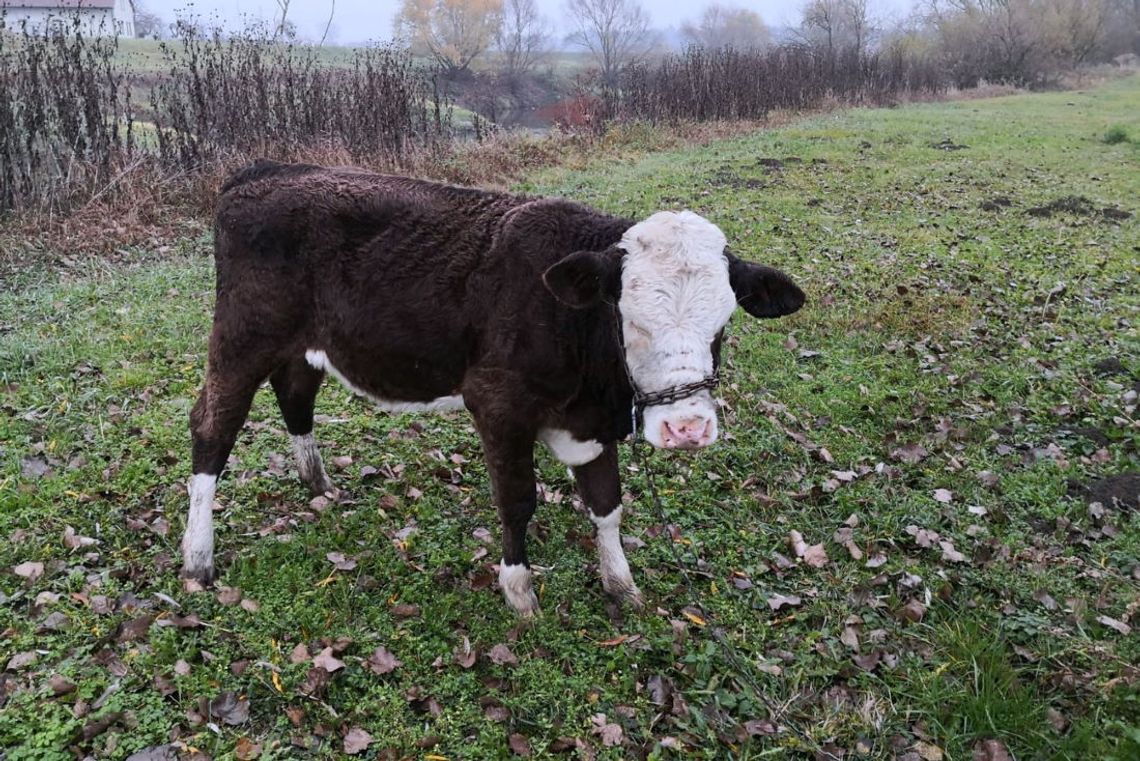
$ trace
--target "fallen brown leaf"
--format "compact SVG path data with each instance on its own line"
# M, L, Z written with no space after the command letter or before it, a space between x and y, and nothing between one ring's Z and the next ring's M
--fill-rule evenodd
M621 744L623 737L623 731L620 725L614 724L609 722L607 716L603 713L594 714L591 719L594 726L592 733L600 736L602 741L603 746L610 747L616 746Z
M381 646L376 649L366 662L367 668L375 674L379 675L388 674L404 664L399 660L389 651L385 647Z
M235 757L240 761L253 761L261 755L262 749L261 745L251 740L247 737L243 736L238 739L234 751Z
M345 664L334 656L332 647L325 647L318 655L313 658L312 662L314 666L322 668L330 674L343 668Z
M519 733L512 733L508 739L508 746L512 752L516 755L524 758L528 758L533 754L527 737Z
M1126 636L1132 633L1132 627L1128 624L1105 615L1097 616L1096 621L1108 627L1113 629L1119 633Z
M972 761L1012 761L1010 754L1004 745L1000 740L992 739L986 739L980 741L974 745L972 755Z
M16 575L26 579L30 582L34 582L43 576L45 566L42 562L29 561L19 564L11 569Z
M801 597L794 595L773 594L767 601L770 607L774 611L780 610L783 607L788 606L792 607L801 605Z
M353 727L347 733L344 738L343 748L345 753L349 755L356 755L366 750L372 744L373 739L369 733L358 727Z
M513 666L519 663L517 656L514 654L506 644L498 644L493 647L488 654L493 663L500 665L508 665Z
M249 720L249 706L248 699L243 696L238 696L234 691L225 691L209 702L209 715L214 718L220 719L223 723L234 726L241 724Z

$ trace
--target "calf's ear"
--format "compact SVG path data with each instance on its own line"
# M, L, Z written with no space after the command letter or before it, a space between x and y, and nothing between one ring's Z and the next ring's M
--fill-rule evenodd
M774 268L741 260L730 253L726 252L729 264L729 272L730 284L740 306L751 315L760 318L774 318L794 313L804 304L805 294L792 280L788 275Z
M542 276L543 284L559 301L573 308L586 308L597 304L613 290L614 279L620 272L620 258L611 252L579 251L570 254L546 270Z

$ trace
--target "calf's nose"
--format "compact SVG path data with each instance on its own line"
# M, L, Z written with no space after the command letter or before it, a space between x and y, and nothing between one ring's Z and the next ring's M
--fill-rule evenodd
M664 420L661 427L661 437L665 448L694 449L706 446L712 441L712 421L702 417L691 417L674 421Z

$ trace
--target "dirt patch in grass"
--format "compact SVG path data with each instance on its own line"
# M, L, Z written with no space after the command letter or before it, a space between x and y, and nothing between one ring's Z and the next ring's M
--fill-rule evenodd
M1088 504L1100 502L1103 506L1128 510L1135 510L1140 507L1140 471L1133 471L1081 483L1077 482L1070 483L1070 494L1083 499Z
M1129 371L1119 358L1115 357L1108 357L1097 362L1093 365L1093 369L1096 374L1103 377L1108 377L1116 375L1129 375Z
M980 210L994 212L999 211L1004 208L1009 208L1012 204L1012 200L1008 197L999 195L982 202L979 206Z
M1110 441L1106 434L1099 429L1091 426L1083 426L1069 429L1071 434L1081 437L1101 447L1109 446Z
M1118 221L1130 218L1132 213L1113 206L1108 206L1098 209L1094 203L1086 197L1069 195L1056 199L1046 204L1028 209L1026 213L1032 216L1042 218L1050 218L1057 214L1070 214L1076 216L1097 216L1107 221Z
M949 151L956 151L968 149L970 146L955 143L951 138L944 138L943 140L930 144L930 147L935 149Z
M1118 221L1128 219L1132 217L1132 213L1114 206L1112 207L1105 207L1100 210L1100 215L1107 220Z

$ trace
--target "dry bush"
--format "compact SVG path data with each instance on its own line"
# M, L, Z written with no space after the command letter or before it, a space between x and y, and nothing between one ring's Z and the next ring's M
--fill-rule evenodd
M91 208L120 203L134 210L121 216L143 220L149 216L142 206L199 205L199 197L216 176L260 156L294 160L324 155L379 168L398 169L443 150L451 140L450 108L429 73L415 67L409 54L391 47L359 48L345 66L320 65L316 48L278 44L255 32L223 39L219 33L204 37L192 26L182 26L182 39L163 47L167 70L162 76L131 80L115 61L116 39L84 37L78 20L66 34L38 35L26 29L15 35L0 32L0 213L14 211L42 215L41 222L55 223L60 212L83 218ZM149 89L149 108L137 113L130 102L131 84Z
M628 67L621 87L607 106L621 119L637 118L657 122L763 119L774 109L806 110L819 108L831 100L846 103L886 103L911 94L938 94L948 85L937 69L924 61L893 53L866 55L852 48L832 55L806 46L786 45L762 50L710 49L691 47L682 54L665 56L657 64Z
M434 149L451 138L449 110L432 78L414 66L410 54L390 46L356 49L347 67L320 65L316 48L275 44L262 36L249 34L223 39L217 32L205 40L189 28L178 45L163 46L169 73L151 89L151 107L155 116L157 151L164 166L189 171L221 163L261 156L285 159L329 151L342 152L351 162L397 166L413 153Z
M128 91L112 61L116 49L115 38L86 38L77 19L67 34L37 35L24 26L16 33L0 31L0 210L33 208L52 209L68 206L75 198L99 195L128 164L134 143Z

